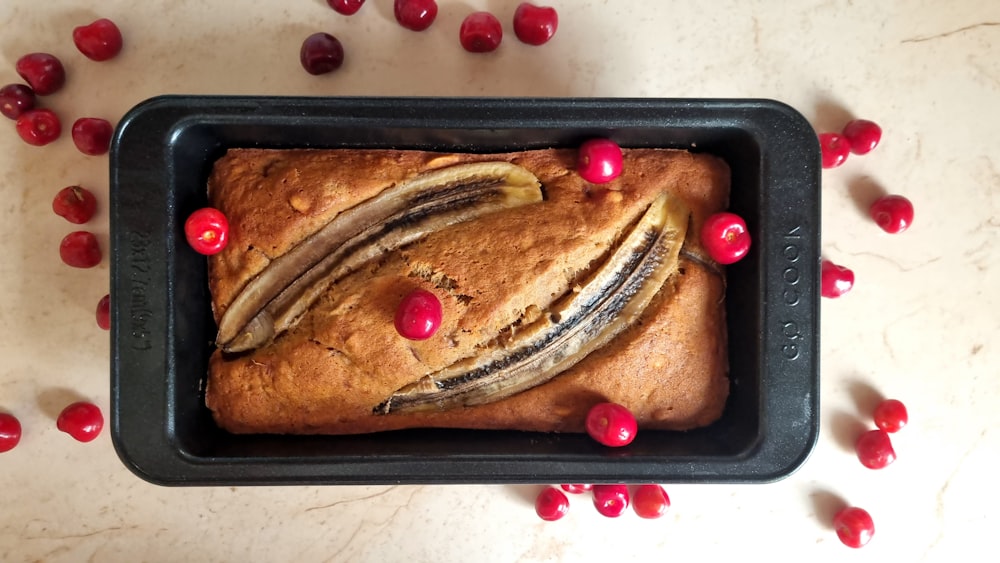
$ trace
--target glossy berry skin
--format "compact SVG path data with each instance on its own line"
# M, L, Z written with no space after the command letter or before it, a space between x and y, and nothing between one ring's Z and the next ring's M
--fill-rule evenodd
M886 399L877 406L873 414L873 418L875 423L878 428L888 433L896 433L908 424L908 413L906 407L901 401L894 399Z
M821 296L828 298L837 298L849 292L853 287L855 279L853 271L845 267L836 264L828 260L823 260L821 267Z
M358 12L358 11L365 2L365 0L327 0L328 5L335 11L343 15L352 15Z
M441 303L435 294L423 289L416 289L402 299L397 307L394 318L394 326L400 336L410 340L425 340L433 336L440 326L443 316Z
M96 321L99 328L106 330L110 330L110 295L104 295L99 302L96 309Z
M637 487L632 498L632 503L633 509L638 516L645 519L655 519L660 517L665 514L670 505L670 499L663 487L657 484L644 484Z
M895 195L886 195L875 201L870 208L870 216L882 230L890 234L897 234L907 230L913 221L914 211L912 203L905 196Z
M17 72L27 83L38 96L50 95L61 89L65 83L66 77L65 70L60 60L51 54L38 52L25 55L16 62L15 68Z
M98 406L88 402L76 402L63 409L57 420L57 428L61 431L67 433L80 442L91 442L100 434L104 424L104 417Z
M593 492L593 502L598 512L604 516L612 518L618 517L625 513L628 508L630 499L627 486L622 484L613 484L611 485L594 485Z
M79 268L90 268L96 266L101 262L102 254L97 239L93 233L85 231L76 231L65 236L60 244L59 250L62 261L69 266Z
M820 144L822 160L822 168L827 169L838 167L842 165L847 159L850 153L850 143L841 135L837 133L823 133L818 136Z
M553 487L546 487L536 498L535 505L535 509L538 516L542 519L548 521L555 521L560 519L566 515L569 509L569 501L565 494L561 491Z
M585 181L597 184L605 183L615 179L621 174L623 166L622 151L618 144L608 139L599 138L588 140L581 144L578 153L577 171Z
M405 28L415 31L422 31L427 29L433 23L436 18L438 10L437 4L435 0L394 0L394 16L398 23Z
M587 484L561 484L560 486L563 490L572 494L582 494L593 489L593 485Z
M851 152L858 155L863 155L869 153L879 144L882 134L882 130L879 125L869 120L861 119L856 119L847 123L842 132L842 136L847 140Z
M834 517L833 524L839 539L845 545L852 548L860 548L867 544L872 538L875 531L873 519L866 510L856 507L846 507L838 512Z
M303 67L309 74L320 75L332 72L342 66L344 59L344 50L340 41L332 35L320 32L311 35L304 40L300 50L300 61Z
M22 435L22 429L19 420L14 416L8 413L0 413L0 453L6 452L11 450L18 445Z
M54 213L64 218L72 224L83 224L88 222L96 212L97 204L96 197L88 190L80 186L69 186L59 191L53 199L52 206Z
M23 84L12 83L14 84L8 84L0 88L0 113L9 119L16 120L24 113L34 108L36 100L35 94L31 88Z
M518 39L524 43L537 46L547 42L555 35L558 25L558 15L555 9L547 6L543 7L533 5L527 2L523 2L516 8L513 19L513 28Z
M123 38L120 30L115 23L108 19L102 18L87 25L75 27L72 34L74 43L80 52L90 59L99 62L108 60L118 55L122 49L123 43Z
M615 447L626 446L634 440L637 432L637 422L633 414L625 407L615 403L606 402L594 405L590 410L586 418L586 428L589 435L598 442L606 446Z
M866 431L858 439L856 443L856 452L859 459L864 466L870 469L881 469L886 467L895 461L896 455L894 450L888 433L880 429Z
M75 121L71 130L72 139L78 150L84 154L93 156L102 155L108 152L113 132L113 128L109 121L99 118L84 117Z
M218 209L207 207L198 210L191 214L185 222L184 227L185 236L190 246L197 252L204 255L213 255L221 251L227 246L229 238L229 225L226 216Z
M460 42L465 50L474 53L481 53L492 52L498 48L503 38L502 26L497 18L488 12L474 12L466 17L461 24L459 34Z
M711 258L720 264L727 265L737 262L746 256L751 246L751 238L745 222L740 216L729 212L722 212L711 215L707 218L701 229L701 242Z
M61 123L58 117L52 110L44 109L33 109L25 112L17 118L15 127L21 139L32 146L44 146L58 139L61 133Z

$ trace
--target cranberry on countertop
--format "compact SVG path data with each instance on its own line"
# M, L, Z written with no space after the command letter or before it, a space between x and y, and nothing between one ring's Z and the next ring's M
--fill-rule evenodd
M20 441L22 434L22 428L20 422L14 415L7 413L0 413L0 453L9 451L16 447Z
M65 70L60 60L56 57L48 53L37 52L25 55L18 60L15 65L16 72L23 78L38 96L44 96L52 94L62 88L66 80Z
M99 118L84 117L75 121L71 130L71 135L74 143L78 150L84 154L93 156L102 155L108 152L113 134L113 128L109 121Z
M860 119L856 119L849 122L842 131L843 137L847 140L851 152L858 155L863 155L869 153L879 144L882 134L882 130L880 126L870 120Z
M9 119L16 120L24 113L34 108L36 100L35 94L29 86L23 84L11 83L0 88L0 113Z
M859 548L865 546L873 537L875 530L873 519L866 510L856 507L848 507L839 511L834 518L833 524L838 537L844 545L853 548Z
M104 426L104 418L100 408L90 402L76 402L63 409L57 420L57 428L81 442L90 442L97 438Z
M885 399L876 408L873 414L873 418L877 427L889 433L896 433L908 424L908 412L905 405L901 401L894 399Z
M327 33L320 32L312 34L303 41L300 51L300 63L309 74L320 75L332 72L340 68L344 60L344 50L340 41L335 37Z
M68 186L59 191L53 199L52 206L54 213L64 218L71 223L78 224L83 224L88 222L96 212L97 204L96 197L88 190L80 186Z
M87 231L76 231L65 236L60 244L59 250L62 261L67 265L78 268L92 268L100 263L102 255L96 236L92 233Z
M43 108L26 111L17 118L15 127L18 134L26 143L35 146L43 146L53 142L61 135L61 123L57 115L49 109Z
M910 200L900 195L886 195L875 201L870 208L870 215L873 221L885 232L891 234L898 234L908 229L914 218L914 209Z
M524 43L537 46L548 42L556 33L558 25L558 14L554 8L546 6L537 6L527 2L523 2L516 8L513 19L513 27L517 38Z
M123 38L120 30L114 22L106 18L101 18L89 24L74 28L72 35L74 43L80 52L90 59L98 62L108 60L118 55L122 49L123 43Z
M838 167L842 165L847 159L850 153L850 143L841 135L837 133L823 133L818 136L821 150L822 162L822 168L827 169Z
M394 16L398 23L405 28L415 31L423 31L430 27L435 20L438 12L438 7L435 0L394 0Z
M352 15L358 12L359 10L365 2L365 0L327 0L328 5L335 11L343 15Z
M613 518L621 516L628 508L630 499L627 486L623 484L612 484L610 485L594 485L593 492L593 500L595 507L599 513L606 517Z
M563 518L567 513L569 509L569 503L568 499L564 493L554 487L548 486L536 496L535 506L536 514L542 519L548 521L554 521Z
M491 52L497 49L501 43L503 35L502 27L498 19L488 12L474 12L466 17L461 24L459 32L460 43L466 51L474 53L482 53Z

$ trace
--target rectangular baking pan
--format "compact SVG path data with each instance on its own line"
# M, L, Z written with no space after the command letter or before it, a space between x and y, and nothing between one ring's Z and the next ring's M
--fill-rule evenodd
M673 483L768 482L788 476L806 460L818 435L819 373L820 154L817 139L808 122L792 108L771 100L202 97L166 96L150 99L131 110L118 125L110 155L112 290L111 432L114 445L123 463L145 481L166 485L447 483ZM731 210L746 218L755 245L746 259L728 268L727 305L731 392L722 418L709 427L687 432L645 431L627 448L601 447L585 435L505 431L413 430L354 436L302 436L232 435L217 428L204 404L204 384L215 328L210 309L205 259L187 246L181 227L188 213L206 204L206 181L215 160L231 147L306 148L402 148L447 151L494 152L553 147L572 147L593 136L607 136L627 147L667 147L710 153L725 159L732 171Z

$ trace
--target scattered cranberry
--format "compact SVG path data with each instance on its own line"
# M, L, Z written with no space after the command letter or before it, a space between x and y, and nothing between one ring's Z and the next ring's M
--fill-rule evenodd
M594 405L588 413L586 420L586 430L592 438L603 445L614 447L626 446L633 441L637 432L637 422L633 414L625 407L615 403L606 402Z
M882 134L882 129L875 123L871 121L863 119L855 119L846 124L842 132L843 137L847 140L851 152L858 155L863 155L872 151L879 144Z
M36 146L46 145L56 140L61 135L61 124L57 115L49 109L33 109L25 112L17 118L16 129L19 135L26 143Z
M492 52L498 48L503 36L502 27L498 19L489 12L474 12L466 17L461 24L459 34L460 42L465 50L474 53Z
M745 257L751 246L751 237L744 220L738 215L728 212L721 212L709 216L703 225L701 232L701 242L712 259L721 264L732 264Z
M824 133L819 135L822 159L822 167L826 169L838 167L846 161L850 152L850 143L842 135L835 133Z
M64 85L66 77L64 68L60 60L51 54L38 52L25 55L16 62L16 71L28 84L33 90L36 95L43 96L55 93Z
M397 22L405 28L415 31L422 31L428 28L435 20L438 10L437 3L433 0L394 0L394 15Z
M442 320L442 306L437 296L427 290L417 289L405 296L399 304L394 317L394 325L398 333L406 339L415 340L425 340L431 337L438 329Z
M21 425L18 419L14 416L8 413L0 413L0 453L9 451L16 447L21 439L22 431Z
M94 195L88 190L80 186L70 186L58 191L52 203L52 209L58 215L75 224L84 224L92 218L96 210L97 201Z
M547 487L536 497L535 506L536 512L541 519L548 521L553 521L558 520L565 516L569 509L569 501L565 494L561 491L553 487Z
M73 33L73 41L80 52L90 59L96 61L105 61L114 57L121 51L123 43L122 35L116 24L109 19L101 18L87 25L74 28Z
M621 174L623 165L622 160L622 153L618 144L608 139L593 139L583 142L579 148L577 170L581 177L585 180L592 183L605 183L615 179Z
M856 443L856 452L859 459L864 466L871 469L881 469L887 467L897 458L889 436L884 430L877 429L865 432L858 439Z
M96 320L99 327L104 330L110 330L110 295L105 295L98 303L96 311Z
M879 404L876 408L873 416L876 426L882 430L889 433L896 433L908 424L908 413L906 407L901 401L894 399L886 399Z
M593 485L589 484L563 484L559 486L563 489L563 490L572 494L582 494L593 489Z
M860 548L867 544L872 538L875 530L872 518L868 512L858 507L848 507L841 510L834 516L833 524L839 538L844 545L854 548Z
M344 51L341 42L330 34L319 32L311 35L303 42L300 51L300 61L304 69L312 75L319 75L329 73L341 67L344 60Z
M639 517L647 519L653 519L661 517L667 510L670 506L670 502L669 497L661 485L654 484L643 484L637 488L632 499L632 505L634 510Z
M34 108L36 99L33 90L26 85L14 83L6 85L0 89L0 113L6 117L15 120L24 113Z
M358 11L365 2L365 0L327 0L328 5L337 12L343 15L352 15L358 12Z
M104 424L104 418L99 407L91 403L85 402L77 402L66 407L60 414L57 420L57 428L61 431L68 433L75 439L81 442L89 442L95 439L100 433Z
M513 23L515 34L520 41L532 45L541 45L553 38L558 26L558 15L555 9L547 6L541 7L523 1L516 9L514 14Z
M228 220L222 212L214 208L208 207L197 210L191 214L185 222L184 229L187 241L196 252L206 255L213 255L224 249L228 243L229 227Z
M870 214L873 220L887 233L896 234L903 232L912 224L914 213L913 205L906 197L898 195L886 195L875 201L870 208Z
M823 260L821 267L821 296L829 298L837 298L847 293L852 289L855 279L853 271L845 267L837 265L828 260Z
M113 127L107 120L87 117L76 120L72 126L71 133L74 144L82 153L94 156L104 154L108 152L113 132Z
M59 249L61 259L67 265L78 268L90 268L100 264L102 254L97 239L93 233L85 231L76 231L65 236L61 242Z
M629 495L627 486L622 484L613 484L611 485L595 485L593 488L593 502L598 512L604 516L613 518L621 516L627 509L629 505Z

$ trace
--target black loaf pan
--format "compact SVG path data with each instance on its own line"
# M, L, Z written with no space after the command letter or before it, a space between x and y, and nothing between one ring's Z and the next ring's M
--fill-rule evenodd
M646 482L676 483L767 482L788 476L807 459L818 434L819 366L820 157L816 136L807 121L790 107L770 100L194 97L168 96L151 99L132 109L118 124L110 155L112 290L111 430L114 446L125 465L146 481L166 485ZM231 147L310 148L365 147L481 152L573 146L593 136L609 136L625 147L668 147L710 153L725 159L732 171L731 210L746 218L755 244L747 258L728 269L727 307L732 389L723 417L712 426L688 432L645 431L627 448L605 448L584 435L506 431L412 430L355 436L236 436L217 429L204 403L204 383L215 327L210 311L205 259L187 246L181 227L188 213L206 204L206 181L214 161Z

